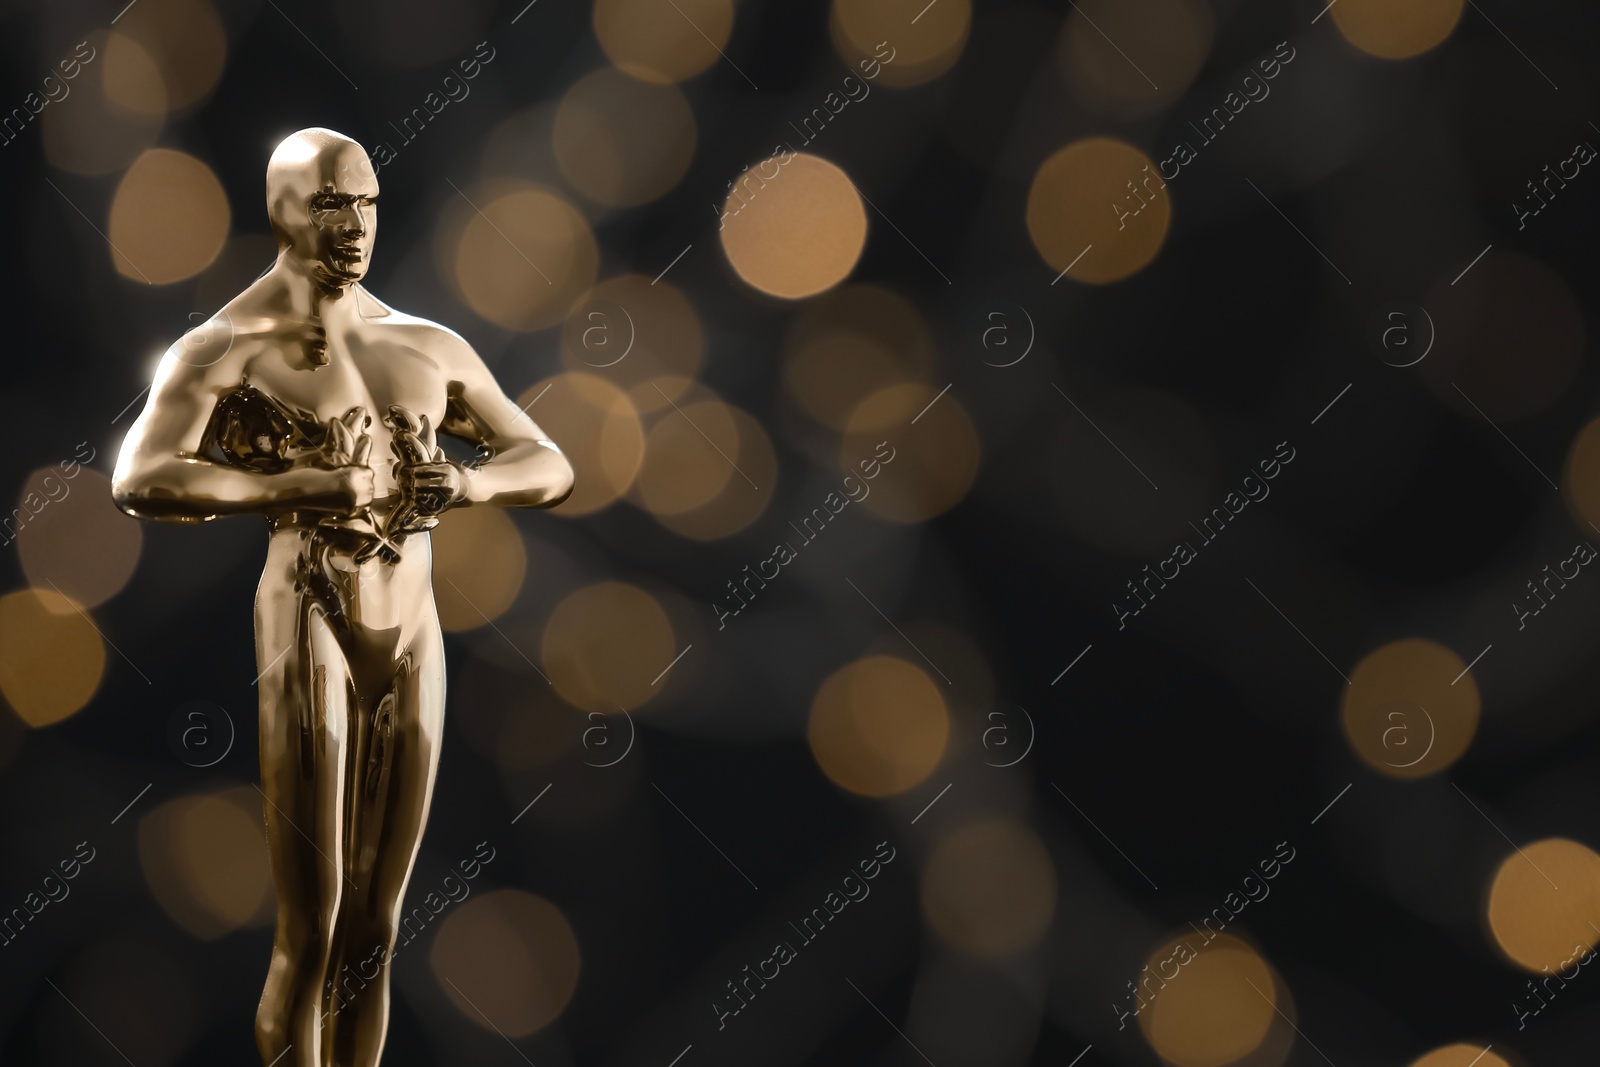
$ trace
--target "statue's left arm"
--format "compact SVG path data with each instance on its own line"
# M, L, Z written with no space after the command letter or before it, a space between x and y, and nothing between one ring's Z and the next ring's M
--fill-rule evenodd
M502 390L478 355L462 340L453 336L441 365L448 381L449 399L446 415L438 430L481 446L483 458L463 471L455 505L487 504L518 507L551 507L564 501L573 490L574 472L563 452Z

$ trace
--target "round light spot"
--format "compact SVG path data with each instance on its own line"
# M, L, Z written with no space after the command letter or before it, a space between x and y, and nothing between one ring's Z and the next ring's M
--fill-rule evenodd
M125 109L155 116L196 104L208 96L218 83L226 62L227 42L224 26L215 8L205 0L143 0L122 16L108 39L106 53L106 92ZM163 91L155 95L145 87L149 77L141 70L133 72L126 68L148 62L159 72ZM143 54L142 58L126 46L131 43Z
M923 873L921 892L922 909L929 923L943 939L960 950L987 959L1001 959L1028 948L1047 932L1054 914L1057 890L1056 873L1047 851L1036 835L1026 827L1003 819L968 823L944 838L933 849Z
M1389 59L1406 59L1431 50L1448 38L1461 18L1464 8L1463 0L1341 0L1330 9L1331 17L1343 36L1356 47L1374 56Z
M119 593L135 571L142 544L141 525L118 510L112 502L110 479L94 470L82 467L75 461L64 461L62 466L34 470L26 483L17 509L30 516L18 533L16 545L24 573L34 587L57 590L85 607L95 607Z
M434 591L441 625L447 632L467 631L490 623L510 607L521 590L526 570L526 553L520 534L510 517L501 508L483 506L451 509L441 516L439 525L429 534L432 542Z
M1214 26L1211 10L1204 0L1139 0L1135 3L1119 3L1114 0L1081 0L1065 23L1057 59L1064 78L1077 99L1098 112L1130 116L1156 113L1180 98L1196 77L1211 49ZM1128 57L1138 56L1137 67Z
M107 52L113 41L105 33L94 33L57 63L62 76L74 75L63 83L71 88L67 97L42 109L39 119L45 155L52 164L73 173L89 175L107 174L123 169L154 142L163 125L166 108L166 88L160 68L139 43L123 34L116 37L117 63L111 64ZM118 101L126 100L138 103L140 110L131 109Z
M867 222L862 200L845 172L834 164L808 153L789 153L764 161L740 178L724 205L724 220L720 232L723 249L734 269L747 284L772 295L792 299L810 296L836 285L852 271L865 245Z
M482 210L469 212L455 246L454 277L463 297L472 309L489 321L510 330L536 331L563 321L573 301L594 284L599 254L587 223L571 204L541 187L520 184L498 195L482 199L479 193L471 198Z
M0 693L24 722L33 727L44 727L70 717L88 703L100 684L105 664L105 652L100 636L79 605L52 590L16 590L0 598Z
M699 74L720 59L720 52L725 50L734 20L732 0L676 0L668 5L650 0L595 0L592 23L603 50L614 65L638 80L663 84L681 81Z
M541 660L554 688L568 703L585 710L609 714L638 708L661 690L653 683L678 652L672 625L661 605L644 590L626 583L609 581L583 587L562 600L553 610L543 632Z
M574 305L562 328L562 360L572 370L588 370L626 390L641 413L670 408L700 369L704 352L704 336L699 318L688 298L669 282L640 275L625 275L604 280Z
M141 154L124 175L112 201L108 226L109 252L118 273L133 280L161 286L193 277L212 263L227 240L231 219L227 197L220 183L206 163L184 153L156 147Z
M777 482L778 466L772 443L758 421L746 412L730 405L725 407L737 437L738 450L728 455L737 468L718 493L703 505L686 512L674 514L654 514L657 521L676 534L693 540L708 541L728 537L746 528L763 514L772 497Z
M654 515L662 516L677 515L697 508L713 500L737 474L728 457L740 452L738 429L729 406L716 399L702 399L682 406L658 419L647 434L645 458L635 487L641 504Z
M1409 638L1389 643L1368 654L1353 670L1343 697L1342 724L1347 739L1358 756L1375 770L1395 778L1412 779L1432 775L1451 766L1465 753L1475 735L1481 707L1478 687L1465 662L1454 651L1427 639Z
M833 0L830 17L830 29L834 45L842 59L859 76L892 87L910 87L930 81L948 71L960 57L970 32L972 14L970 0L941 0L931 5L922 0Z
M855 661L834 672L820 686L811 705L807 736L817 764L834 783L857 794L880 797L902 793L917 786L937 767L946 750L950 729L949 713L937 686L920 668L898 657L870 656Z
M140 867L153 896L172 920L190 934L204 940L214 940L247 925L262 925L268 920L269 866L260 795L251 789L220 794L181 797L164 803L139 820L139 846Z
M1511 1067L1510 1062L1485 1046L1466 1043L1457 1043L1433 1050L1412 1062L1408 1067Z
M1094 137L1072 143L1049 157L1036 172L1027 201L1026 224L1035 247L1050 267L1077 281L1101 285L1125 279L1149 264L1161 250L1170 225L1171 201L1153 161L1140 150L1118 139Z
M867 397L851 412L838 452L841 471L860 479L877 464L878 474L860 503L881 518L900 523L922 523L952 508L964 498L976 479L982 450L974 424L954 395L929 385L907 383L888 387Z
M1581 526L1592 522L1600 526L1600 417L1587 423L1578 433L1568 450L1562 477L1563 496L1569 509Z
M555 1021L565 1009L575 989L580 969L579 945L569 922L556 906L542 897L518 889L498 889L472 897L453 909L442 924L430 950L430 965L440 990L463 1015L478 1026L511 1039L525 1038Z
M1149 971L1135 977L1137 983L1146 973L1163 977L1147 984L1152 995L1138 1017L1141 1031L1153 1050L1174 1067L1223 1067L1247 1056L1263 1044L1272 1027L1279 998L1275 976L1268 962L1242 940L1227 934L1216 934L1209 943L1198 934L1176 939L1162 946L1149 960ZM1167 978L1176 967L1177 977Z
M638 473L644 454L644 432L637 408L622 389L592 373L566 372L534 384L516 400L562 450L574 469L574 493L552 512L565 518L592 514L612 504L628 491Z
M844 429L857 405L880 389L909 382L931 382L938 362L930 330L910 300L878 285L858 284L841 288L807 304L791 330L786 347L783 382L789 394L807 416L831 429Z
M584 197L610 207L636 206L656 199L680 183L693 157L697 138L694 116L684 95L671 86L644 84L607 67L585 76L568 89L556 112L552 132L553 151L563 174Z
M1510 960L1531 972L1571 970L1578 958L1595 946L1600 937L1595 927L1600 925L1600 856L1584 845L1564 838L1551 838L1528 844L1508 854L1494 874L1488 895L1487 920L1495 942Z

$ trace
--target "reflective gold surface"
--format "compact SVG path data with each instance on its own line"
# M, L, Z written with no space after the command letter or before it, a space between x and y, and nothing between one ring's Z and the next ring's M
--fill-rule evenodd
M207 322L166 351L143 411L122 447L112 484L117 506L137 517L186 523L249 512L267 516L271 538L256 603L262 789L278 912L273 956L256 1023L262 1062L298 1067L373 1067L381 1056L389 1010L387 957L430 803L442 729L445 686L441 633L432 593L428 531L447 508L480 505L553 507L572 491L573 471L560 450L506 397L477 355L455 332L389 308L362 287L375 239L378 184L367 154L358 144L332 131L308 128L282 141L267 166L268 210L280 251L275 265ZM478 457L465 465L446 459L435 438L441 433L476 444Z

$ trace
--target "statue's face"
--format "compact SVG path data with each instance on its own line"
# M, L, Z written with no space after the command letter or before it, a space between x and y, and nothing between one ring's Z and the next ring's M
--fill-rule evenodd
M378 186L374 171L365 151L351 141L327 145L303 155L280 173L280 197L277 203L276 222L288 242L287 254L300 260L320 282L340 289L363 278L367 271L375 239Z

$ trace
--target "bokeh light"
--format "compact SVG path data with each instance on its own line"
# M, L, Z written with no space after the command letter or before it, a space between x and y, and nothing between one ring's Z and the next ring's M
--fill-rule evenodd
M1511 1063L1487 1046L1465 1043L1456 1043L1433 1050L1411 1062L1407 1067L1511 1067Z
M1489 417L1498 422L1526 418L1547 409L1564 395L1578 373L1587 334L1581 309L1564 279L1547 265L1521 254L1492 250L1462 277L1457 266L1435 284L1427 299L1428 316L1436 331L1432 349L1418 366L1438 398L1471 418Z
M722 410L730 420L737 443L737 451L727 452L727 458L737 469L733 476L723 481L721 489L699 506L687 511L669 514L652 512L656 520L679 536L700 541L711 541L731 536L749 526L764 513L773 496L778 481L778 465L775 450L765 430L753 416L740 408L725 404ZM645 480L645 472L641 471L641 485ZM646 470L653 466L647 457ZM674 472L669 478L680 477Z
M1074 142L1051 155L1036 171L1027 201L1025 222L1036 249L1050 267L1075 281L1103 285L1127 278L1149 264L1161 250L1170 226L1171 200L1153 160L1137 148L1114 138L1094 137Z
M563 1013L576 987L580 969L579 944L570 924L558 908L543 897L518 889L499 889L471 897L452 910L439 929L428 955L439 990L463 1015L477 1026L517 1040L543 1029Z
M156 116L195 105L209 95L219 81L227 60L227 40L223 23L215 8L206 0L142 0L120 17L106 44L106 93L128 110ZM163 89L159 94L150 92L146 63L158 71Z
M140 819L138 834L139 863L150 892L172 921L197 939L214 940L245 926L260 926L270 921L271 884L261 796L254 788L238 788L215 794L187 795L161 804Z
M607 67L586 76L570 86L557 109L552 132L552 148L561 171L579 193L597 203L612 207L632 207L652 201L680 183L693 157L697 138L694 116L683 94L671 86L644 84Z
M634 710L661 691L655 682L679 652L672 625L663 607L648 593L634 585L607 580L578 589L560 602L547 620L543 634L541 660L552 685L565 701L583 710L614 714L624 709Z
M982 820L964 824L937 842L924 868L921 889L922 910L932 928L947 942L965 953L988 959L1003 959L1030 947L1046 934L1054 914L1057 890L1056 872L1045 846L1031 830L1008 820Z
M1207 58L1212 42L1214 19L1206 0L1139 0L1135 3L1119 3L1114 0L1082 0L1068 17L1060 41L1057 63L1074 96L1085 105L1104 113L1133 116L1153 113L1171 104L1186 92Z
M775 296L794 299L815 295L841 282L853 269L865 245L867 222L864 204L847 174L839 167L813 154L792 152L765 160L741 173L725 202L720 237L725 254L739 276L752 287Z
M181 281L200 273L214 261L228 238L231 216L226 194L209 165L191 156L171 149L155 148L142 153L119 182L111 207L108 226L109 252L118 273L133 280L161 286Z
M816 422L835 430L843 430L859 403L881 389L910 382L931 383L938 363L931 331L909 299L874 283L846 285L807 304L795 320L787 340L783 372L785 389L802 411Z
M840 470L860 478L860 463L888 457L860 504L881 518L900 523L923 523L960 503L975 482L981 459L981 446L975 425L958 398L930 385L904 384L887 387L867 397L852 411L845 427L838 453Z
M562 362L571 370L589 370L625 390L638 410L646 413L669 407L689 384L703 363L705 341L700 319L687 296L669 282L631 273L602 281L576 303L562 327Z
M592 372L566 372L533 384L516 401L561 448L574 470L574 491L553 513L567 518L592 514L612 504L631 488L644 457L644 431L637 408L622 389Z
M908 87L923 84L945 73L959 59L970 32L972 13L970 0L943 0L929 5L925 0L832 0L829 26L835 47L848 68L881 84L894 87Z
M653 0L595 0L592 17L594 30L604 52L615 66L638 80L663 84L681 81L701 73L717 61L726 46L734 21L733 0L675 0L671 3L658 3Z
M1342 726L1353 751L1371 768L1393 778L1414 779L1434 774L1454 764L1469 748L1477 729L1481 705L1478 686L1465 661L1453 651L1428 639L1410 638L1390 642L1365 656L1350 673L1342 704Z
M635 486L640 504L656 516L673 516L699 507L713 500L733 478L742 478L731 459L740 452L739 432L731 407L716 398L708 397L680 404L676 410L659 418L647 433L645 458Z
M1398 60L1416 56L1435 48L1450 36L1464 11L1464 0L1340 0L1330 8L1331 18L1345 39L1361 50L1377 57Z
M1486 913L1489 929L1500 950L1514 963L1534 973L1571 970L1581 955L1600 941L1600 856L1583 844L1563 838L1551 838L1524 845L1504 857L1489 886Z
M19 717L31 727L44 727L67 718L85 706L98 688L104 671L106 654L99 633L77 603L53 590L30 589L12 592L0 597L0 692Z
M107 63L108 34L93 33L63 61L71 64L71 106L46 106L40 116L42 142L47 160L56 167L80 175L101 175L123 169L154 143L164 124L166 86L156 62L131 37L120 37L118 64Z
M142 527L119 511L112 502L110 479L93 469L71 465L36 469L25 483L19 507L27 510L32 503L39 507L19 533L15 544L23 570L33 587L60 592L84 607L93 608L119 593L134 573L142 549Z
M1576 520L1592 529L1600 525L1600 417L1587 422L1574 438L1566 456L1561 481L1563 499Z
M445 631L467 631L490 623L511 607L522 587L527 567L526 553L518 529L503 509L488 506L451 509L441 516L439 525L429 535L432 541L434 593L441 625Z
M1148 958L1149 971L1134 978L1149 999L1137 1017L1143 1036L1155 1052L1174 1067L1223 1067L1243 1059L1261 1046L1272 1029L1280 999L1277 979L1270 965L1255 949L1237 937L1222 933L1208 941L1200 934L1182 935L1165 944ZM1159 976L1145 984L1145 975ZM1167 977L1176 965L1177 977Z
M502 184L487 195L478 191L469 192L473 205L454 243L453 278L467 304L485 319L511 331L535 331L563 321L572 303L594 284L599 254L589 225L572 205L547 189L525 183Z
M943 759L950 733L949 713L938 686L922 669L896 656L868 656L843 666L825 679L812 700L807 735L817 765L835 784L863 796L882 797L903 793L925 780Z

